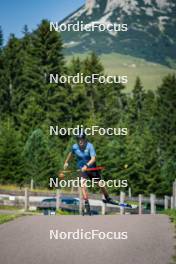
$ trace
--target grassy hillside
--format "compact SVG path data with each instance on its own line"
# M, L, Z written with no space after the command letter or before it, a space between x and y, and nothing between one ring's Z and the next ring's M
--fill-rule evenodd
M158 64L150 62L148 62L143 59L136 58L131 56L123 55L115 53L111 53L111 54L104 55L106 54L100 56L103 66L104 65L106 73L108 74L117 75L127 75L128 77L127 91L130 91L133 87L137 76L140 76L141 79L145 89L150 89L155 90L161 83L164 76L170 73L176 73L176 70L168 68L168 67ZM79 56L82 60L84 58L89 54L74 54L75 57ZM67 62L71 61L72 56L66 56Z

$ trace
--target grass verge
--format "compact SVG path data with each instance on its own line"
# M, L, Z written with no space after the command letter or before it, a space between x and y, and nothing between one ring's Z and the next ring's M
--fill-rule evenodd
M7 223L5 222L11 221L15 219L20 216L22 215L18 214L1 214L0 217L0 224Z
M18 206L4 205L0 205L0 210L13 210L11 211L15 210L19 210L22 208L16 207Z
M169 210L165 210L164 213L164 214L168 215L172 223L173 221L175 228L175 233L176 231L176 209L167 209ZM173 248L175 249L175 253L172 258L172 262L169 264L176 264L176 246ZM176 239L176 236L175 237Z
M70 212L63 210L60 209L56 211L56 215L78 215L80 214L75 212L74 214L74 212Z
M167 209L169 210L165 210L164 213L168 215L173 223L175 224L175 228L176 226L176 209Z

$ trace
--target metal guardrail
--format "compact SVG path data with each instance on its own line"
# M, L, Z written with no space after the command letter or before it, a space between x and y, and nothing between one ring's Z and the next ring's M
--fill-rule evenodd
M1 194L5 196L3 203L5 205L11 205L15 206L22 207L27 211L29 207L33 206L37 207L41 207L41 199L52 197L56 198L56 202L54 206L58 209L62 205L62 207L73 209L71 204L63 205L60 199L62 197L72 197L74 198L79 196L80 201L79 208L79 212L81 212L82 202L82 198L81 189L79 189L79 193L71 193L67 194L65 193L61 193L60 190L56 190L56 192L34 192L27 189L29 188L25 188L25 190L17 191L0 190L0 196ZM165 196L164 199L158 198L153 194L150 195L150 197L143 197L143 195L139 195L138 197L131 197L125 196L125 192L120 192L120 196L113 196L113 199L120 201L120 203L124 203L128 201L134 202L138 202L138 212L135 212L140 214L147 212L153 214L157 213L157 206L160 206L166 209L169 208L174 208L173 203L174 200L173 197ZM98 212L101 208L101 213L104 214L112 212L115 210L117 212L120 210L121 215L122 214L129 211L131 212L136 210L129 210L125 208L120 207L120 209L114 205L115 209L112 208L113 206L101 204L94 203L91 207L98 208ZM102 200L102 196L99 194L93 194L89 193L89 198L93 200ZM147 205L146 211L144 212L144 204ZM41 197L39 202L36 197ZM2 205L2 197L0 201ZM49 203L50 208L52 203ZM176 188L176 182L175 184L175 190ZM46 209L47 207L49 205L46 205ZM75 209L75 204L73 206ZM8 199L9 196L9 201Z
M37 192L28 190L28 196L41 196L50 197L54 197L56 196L56 192L49 191L47 192ZM25 192L25 190L16 190L18 191L4 190L0 189L0 194L3 194L15 196L24 196ZM137 197L126 197L125 200L126 201L138 202L139 200L139 198ZM70 194L64 193L62 193L62 196L65 197L69 196L76 197L78 196L78 193L74 192L75 193L68 193ZM94 194L90 193L89 195L90 199L100 199L100 194ZM164 199L160 198L156 198L155 200L156 204L160 205L164 205ZM150 203L150 197L143 197L143 202L146 203ZM112 197L116 200L120 200L120 196L114 196ZM170 201L170 196L169 199Z

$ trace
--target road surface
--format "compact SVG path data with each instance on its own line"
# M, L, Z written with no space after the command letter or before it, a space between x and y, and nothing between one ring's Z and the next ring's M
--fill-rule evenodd
M26 216L7 223L0 226L0 264L7 264L60 264L124 264L169 264L174 254L174 227L170 222L168 217L163 215L141 215L119 215L115 216L51 216ZM50 230L57 232L75 232L77 229L85 231L97 230L105 232L127 232L128 239L110 240L107 239L101 240L96 237L94 240L81 239L77 240L72 239L68 240L54 239L50 239Z

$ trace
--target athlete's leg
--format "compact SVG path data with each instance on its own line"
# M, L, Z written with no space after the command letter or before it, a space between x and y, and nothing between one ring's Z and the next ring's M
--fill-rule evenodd
M104 200L103 198L103 202L108 203L114 204L115 203L111 197L110 197L106 188L105 187L101 187L99 184L99 187L105 198Z
M90 206L88 198L88 192L86 186L86 179L82 177L81 178L81 188L84 202L84 206L86 214L90 215L91 213Z
M88 193L86 185L86 181L88 176L86 173L80 173L81 185L81 189L83 197L84 202L85 210L87 214L91 215L91 213L89 201Z
M93 178L97 179L96 180L96 182L100 189L106 200L109 200L110 198L107 190L106 187L101 186L100 182L101 178L101 174L97 171L89 174L91 175L88 177Z
M102 187L99 183L98 181L98 185L100 189L106 200L109 199L109 195L107 190L106 187Z
M81 177L81 188L84 201L88 201L88 192L86 186L86 179L83 177Z

